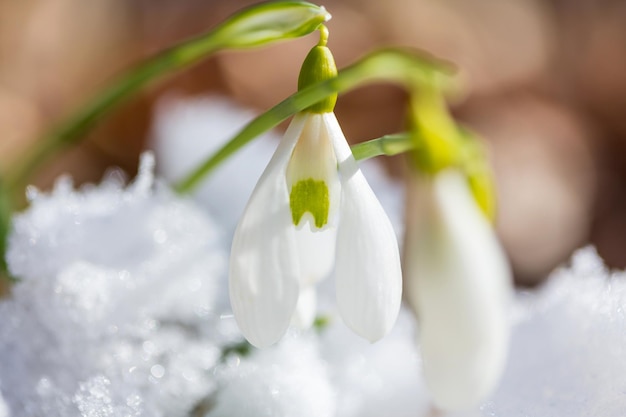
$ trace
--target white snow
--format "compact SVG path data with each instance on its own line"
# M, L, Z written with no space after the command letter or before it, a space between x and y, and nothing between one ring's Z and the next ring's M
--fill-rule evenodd
M315 337L311 334L304 335L291 332L284 340L274 348L257 351L251 356L247 358L234 357L218 370L216 375L220 382L221 388L216 398L216 405L205 417L256 416L272 417L277 416L330 417L335 415L335 401L333 388L328 377L327 364L320 358Z
M563 268L555 272L544 287L535 294L520 293L517 308L517 322L514 329L508 367L501 384L492 401L482 407L486 416L591 416L614 417L626 415L626 317L624 309L626 305L626 275L607 271L594 249L589 247L580 250L573 256L570 268Z
M211 324L218 316L213 300L225 270L226 258L217 229L211 220L189 201L176 197L163 186L153 184L151 155L143 157L141 174L125 189L115 174L98 186L74 191L67 179L61 180L50 194L39 193L26 211L15 218L8 254L10 271L21 280L14 288L11 298L0 303L0 355L0 387L14 416L46 415L52 416L120 416L124 415L183 416L200 400L213 391L215 383L209 372L220 356L219 344L225 336Z
M234 224L274 147L275 139L271 133L245 149L217 171L192 200L175 195L152 176L151 155L144 156L140 176L127 186L119 172L113 170L101 184L74 190L69 179L61 179L49 194L30 190L31 206L15 218L8 253L9 268L20 280L9 297L0 303L0 416L205 416L434 417L421 376L414 318L404 309L391 335L373 345L350 333L335 313L332 278L318 285L321 312L329 317L331 323L320 331L290 332L282 342L266 350L253 349L249 355L231 353L222 361L222 349L241 341L229 308L226 289L227 252ZM508 366L498 389L486 404L455 416L535 417L550 416L623 416L626 409L626 274L607 271L591 247L576 252L570 266L557 270L542 289L518 293L512 317L513 337ZM162 107L155 130L157 158L164 177L176 178L252 116L223 99L172 101ZM368 163L365 171L398 230L402 234L402 189L388 180L374 163Z

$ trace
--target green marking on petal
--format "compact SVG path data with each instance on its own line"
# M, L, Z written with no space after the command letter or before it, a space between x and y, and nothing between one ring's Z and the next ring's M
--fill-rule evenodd
M290 195L290 206L293 223L297 226L300 222L303 215L307 212L311 213L314 218L316 228L322 228L328 221L328 216L330 203L328 185L322 180L317 181L311 178L307 179L298 181L292 188Z

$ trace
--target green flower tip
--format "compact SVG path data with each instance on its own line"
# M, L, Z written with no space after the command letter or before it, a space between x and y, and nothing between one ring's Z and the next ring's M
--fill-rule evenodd
M325 26L320 25L320 40L318 44L311 49L304 61L299 75L298 84L298 90L301 90L311 85L333 78L337 76L337 68L332 54L330 50L326 45L328 38L328 31ZM333 94L325 99L311 106L306 110L316 113L324 113L333 111L337 100L337 94Z
M314 218L315 227L319 229L326 225L328 221L330 203L328 185L322 180L317 181L311 178L298 181L292 188L290 195L290 206L293 223L297 226L306 212L309 212Z
M495 187L490 172L484 171L474 173L470 173L467 177L471 192L477 204L485 216L492 224L495 223L496 217L496 204Z
M493 223L495 222L496 213L497 209L495 183L484 143L481 141L480 137L461 125L459 129L463 140L462 145L462 168L465 173L473 195L478 205L486 217Z
M449 167L458 165L461 156L462 146L462 141L456 122L450 114L442 91L436 80L436 74L432 73L413 86L410 99L411 105L410 121L412 125L412 135L415 146L421 150L416 156L415 161L420 170L433 174Z
M289 1L277 1L263 3L249 7L232 16L216 29L216 33L224 47L239 48L254 47L280 40L304 36L313 32L323 23L329 20L331 16L324 7L318 6L307 2Z
M437 136L437 131L427 132L423 131L413 131L413 144L417 147L411 154L415 166L420 172L430 175L435 175L439 172L449 168L460 169L464 174L475 201L487 219L494 223L497 209L495 184L492 171L483 145L478 137L461 125L454 125L455 134L448 133L447 137Z

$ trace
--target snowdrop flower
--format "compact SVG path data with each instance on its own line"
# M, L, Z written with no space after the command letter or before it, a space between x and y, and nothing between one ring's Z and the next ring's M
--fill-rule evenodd
M413 178L408 190L409 206L413 209L407 223L405 247L405 289L407 298L414 309L419 322L419 335L426 383L432 394L435 405L444 410L458 410L473 406L489 395L494 388L503 370L508 344L508 328L507 305L511 296L511 274L508 264L490 223L478 206L471 192L465 175L455 168L447 168L436 173Z
M295 116L252 194L234 235L231 254L229 286L231 303L237 323L248 341L258 347L268 346L279 340L291 323L308 326L315 316L315 283L329 273L335 264L337 305L344 322L355 332L371 341L377 341L391 329L399 310L401 297L401 270L396 238L389 220L357 165L333 111L336 98L331 98ZM335 76L336 70L332 56L326 46L324 32L320 44L312 49L304 62L298 88Z

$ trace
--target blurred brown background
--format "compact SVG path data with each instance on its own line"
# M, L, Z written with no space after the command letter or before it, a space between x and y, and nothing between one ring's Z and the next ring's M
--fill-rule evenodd
M329 43L341 68L373 48L392 44L418 47L459 65L470 95L454 107L455 115L487 138L500 192L498 230L512 260L518 282L532 285L569 257L572 250L591 241L610 266L626 268L626 1L592 0L330 0L323 3L332 14ZM39 134L68 115L121 70L140 59L210 27L251 1L215 0L0 0L0 171L28 147ZM294 92L300 63L317 38L313 36L260 50L226 53L144 91L100 125L87 141L53 161L32 182L45 188L60 172L70 172L78 182L99 180L105 167L118 164L132 173L148 136L154 103L166 91L195 95L217 92L229 95L249 106L264 110ZM341 97L336 111L349 139L355 142L402 130L406 95L395 86L369 86Z

